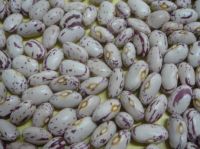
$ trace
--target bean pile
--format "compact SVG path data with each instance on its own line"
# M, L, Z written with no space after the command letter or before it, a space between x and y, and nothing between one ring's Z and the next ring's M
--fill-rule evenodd
M135 0L119 1L115 4L109 1L101 0L90 0L89 4L78 1L66 2L62 0L0 0L0 20L3 25L0 29L0 121L0 149L35 149L39 147L46 149L86 149L95 148L116 149L126 149L130 141L146 145L146 149L159 149L159 143L166 143L173 149L200 149L200 40L200 21L200 0ZM169 116L165 125L155 124L166 112ZM23 129L21 133L17 127L24 125L27 121L32 121L31 126ZM108 99L102 101L99 94L105 91ZM23 138L23 142L17 141L21 137Z

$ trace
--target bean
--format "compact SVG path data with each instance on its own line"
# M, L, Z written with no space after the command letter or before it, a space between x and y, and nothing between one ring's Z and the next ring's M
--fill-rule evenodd
M83 15L83 22L85 26L89 26L94 23L97 17L97 8L96 7L92 5L88 5L85 9Z
M198 146L195 144L191 142L188 142L185 148L186 149L198 149Z
M0 71L6 70L7 69L11 67L11 60L8 54L1 50L0 51L0 64L1 62L0 68L1 70Z
M116 15L121 18L126 18L130 17L131 13L130 7L129 7L127 3L121 0L115 5L116 13Z
M184 26L184 30L191 32L198 36L200 33L199 32L200 26L200 22L193 22L189 23Z
M196 0L194 3L193 8L194 6L194 10L198 13L198 17L199 19L200 9L200 1L198 0Z
M134 120L131 115L125 112L119 112L115 118L115 122L119 128L124 129L128 129L132 127L134 123Z
M150 144L147 146L146 147L145 149L161 149L155 144Z
M7 95L7 90L3 82L0 82L0 103L3 103L4 102Z
M0 49L4 48L6 44L6 36L4 31L3 28L0 28Z
M10 0L8 4L12 13L19 13L21 11L22 1L23 0L17 0L19 1L14 0Z
M55 137L53 138L43 146L43 149L49 149L64 148L66 146L66 142L65 142L64 138L60 137Z
M174 22L173 21L169 21L169 22L164 23L161 29L163 32L167 34L167 35L172 33L173 32L177 30L183 30L183 24Z
M7 147L7 149L36 149L36 146L29 143L16 141L17 142L13 142L9 144L5 147Z
M158 10L165 10L169 12L173 11L177 9L177 6L174 2L166 0L160 0L162 1L155 0L157 1L153 1L151 4L151 9L155 11Z
M7 1L1 0L0 3L0 11L1 9L0 14L0 20L3 20L6 16L10 14L10 12L9 5Z
M127 24L125 20L121 18L116 18L118 17L114 18L113 18L108 22L107 27L113 34L117 34L120 33L121 35L118 35L118 39L120 37L121 39L122 34L128 36L128 33L127 32L132 32L133 34L133 30L130 30L130 29L127 31L125 32L125 30L123 34L122 31L126 29ZM114 41L119 44L120 41Z
M51 6L51 7L55 8L53 7L58 7L63 8L65 3L65 1L63 0L49 0L49 2Z
M181 8L191 8L191 2L192 4L191 0L176 0L176 5Z
M194 90L193 88L193 93L192 97L193 105L196 110L200 111L200 89L199 88L195 88Z
M88 143L86 143L83 141L84 142L75 143L71 145L70 145L69 149L78 149L82 148L83 149L90 149L91 147L92 146Z
M199 65L200 57L198 56L200 52L200 47L199 49L200 43L199 41L196 42L194 42L189 50L189 51L188 55L187 60L191 66L196 67Z
M28 16L29 15L29 11L32 5L36 3L38 0L23 0L22 3L21 8L21 12L24 16Z
M81 2L69 2L64 4L63 9L66 11L64 12L68 12L72 10L76 10L82 12L85 10L86 6L86 4Z

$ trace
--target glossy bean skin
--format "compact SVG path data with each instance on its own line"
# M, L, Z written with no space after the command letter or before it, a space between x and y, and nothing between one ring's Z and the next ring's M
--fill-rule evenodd
M66 108L62 110L57 113L56 115L51 118L48 124L48 129L51 133L52 134L55 136L62 136L64 134L65 130L68 126L69 125L70 125L77 120L76 113L77 112L73 109L69 108Z
M6 1L1 0L0 3L0 11L1 9L0 16L0 20L3 20L6 16L10 14L10 11L8 2Z
M69 108L73 108L77 106L78 106L82 99L82 97L78 92L69 90L63 90L65 91L61 91L54 94L50 97L49 102L57 109Z
M68 144L78 143L82 141L90 135L95 129L97 127L95 123L93 122L91 117L85 117L76 121L66 128L66 130L64 136L64 137Z
M14 141L18 138L19 134L19 132L16 127L16 126L9 122L3 119L0 119L0 126L1 124L0 131L1 135L0 138L1 140L10 141Z
M187 141L187 134L188 134L187 130L187 126L185 122L181 116L177 114L172 114L174 115L171 115L167 122L167 127L169 135L169 143L172 148L185 148Z
M80 94L81 92L82 96L91 95L95 95L99 93L100 93L106 89L108 85L108 81L107 78L98 76L96 77L91 77L82 82L80 86Z
M32 5L36 3L38 1L30 0L23 0L22 3L21 9L21 13L25 16L28 16L29 15L29 11Z
M131 115L125 112L119 112L117 116L115 118L115 122L119 128L124 129L128 129L132 127L134 123L134 120Z
M42 127L46 124L47 124L51 117L52 117L53 113L54 110L52 105L51 104L46 102L47 103L43 103L40 105L38 107L35 111L33 115L32 121L32 125L36 127Z
M188 63L195 68L196 67L199 65L200 57L198 56L200 52L199 46L200 48L200 42L198 41L196 42L194 42L189 50L188 56L187 59Z
M11 60L8 54L1 50L0 53L0 60L1 64L0 67L1 71L0 69L1 73L2 71L11 67Z
M131 134L134 141L135 140L136 142L143 143L157 143L165 141L167 138L168 140L168 133L166 129L162 126L157 124L143 124L136 126L131 130Z
M44 70L46 71L42 71L38 73L31 75L28 79L28 84L31 86L43 85L47 85L54 79L58 77L58 72L53 71L49 70Z
M193 88L193 92L192 99L194 108L198 111L200 111L200 89L199 88L195 88L194 90Z
M51 149L64 148L66 145L66 140L65 142L64 138L60 137L55 137L53 138L43 146L43 149Z
M91 116L97 107L100 103L100 99L101 100L99 96L94 95L90 95L88 96L81 101L78 106L77 111L77 117L81 118L89 116Z
M112 121L108 121L106 122L105 122L99 125L92 134L91 136L91 140L90 141L93 147L94 146L95 148L99 148L105 145L111 138L116 132L117 128L114 122Z
M199 34L200 23L198 22L193 22L189 23L184 26L184 30L191 32L198 36L200 33Z
M24 91L22 95L22 101L24 101L31 100L33 104L38 105L42 104L40 103L48 102L50 97L53 95L53 94L50 88L48 87L50 86L44 85L41 85L37 86L31 87Z
M145 120L150 123L154 123L156 121L160 119L165 112L167 108L167 97L163 94L156 96L154 100L149 104L145 111Z
M108 22L107 27L113 34L118 34L124 30L125 28L126 30L127 25L126 20L121 18L115 17L113 18ZM133 31L132 32L130 29L128 30L125 32L125 30L123 34L122 32L121 35L118 35L118 39L120 36L122 36L122 34L127 36L129 31L130 33L129 33L131 36L131 32L133 33ZM115 41L116 43L118 42L116 41ZM118 43L119 45L119 40Z
M46 144L50 139L51 141L52 136L46 129L38 127L27 127L29 128L25 128L22 133L24 140L30 143L37 145L41 145Z
M12 13L19 13L21 11L22 1L23 0L14 1L16 0L10 0L8 4L9 4L10 10Z
M188 135L188 140L192 142L195 142L197 138L200 134L200 130L198 129L199 127L200 115L198 111L197 111L193 108L189 108L183 113L183 117L187 125L188 134L187 137Z
M170 21L168 22L167 22L164 24L163 25L161 29L161 30L167 34L168 35L177 30L182 30L183 28L183 24L171 21Z
M127 3L126 3L123 1L119 1L115 6L116 11L116 15L121 18L128 18L130 16L131 12L130 8Z
M168 112L172 113L176 113L180 114L184 112L188 107L191 101L192 91L190 87L186 85L182 85L178 87L173 91L173 92L168 99Z
M144 105L148 105L151 101L153 101L154 98L157 94L160 89L161 85L161 75L157 73L151 73L151 75L150 73L144 81L140 89L139 97L141 101Z
M4 100L5 101L1 102L0 107L0 117L5 117L9 115L14 109L15 111L15 109L20 103L21 102L19 97L18 96L10 95L11 96L7 96Z
M195 85L195 72L192 66L185 62L183 62L179 64L178 69L178 73L181 84L185 84L192 87L193 86Z
M85 26L89 26L94 23L97 17L97 12L98 12L96 7L93 5L88 5L85 9L83 15L83 22Z
M191 2L192 4L191 0L184 0L186 1L182 0L176 0L176 5L181 8L191 8Z
M139 121L143 119L144 117L144 108L141 102L140 101L135 95L128 91L123 91L120 96L120 101L122 105L122 106L125 110L128 113L132 116L135 121Z
M108 96L111 98L113 98L119 95L122 91L124 87L124 77L123 70L118 68L117 68L115 69L114 69L110 77L108 85Z
M19 125L23 124L29 120L32 116L36 109L36 106L34 105L33 104L30 100L26 100L28 101L24 101L19 104L11 113L10 117L10 121L14 124L18 126Z
M120 130L120 131L114 134L114 135L109 141L105 147L105 149L115 149L113 148L118 149L125 149L127 148L127 144L129 143L131 138L131 134L129 130Z
M121 104L118 100L114 99L109 99L111 100L108 100L98 106L95 110L92 116L92 120L95 122L103 122L108 121L116 116L119 112L121 108Z

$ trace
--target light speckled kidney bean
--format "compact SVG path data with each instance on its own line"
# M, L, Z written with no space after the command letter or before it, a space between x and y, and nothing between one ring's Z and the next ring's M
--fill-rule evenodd
M89 26L94 23L97 17L97 8L96 7L92 5L88 5L85 9L83 13L83 22L85 26Z
M130 8L132 13L137 17L141 19L145 19L151 12L151 10L149 6L150 5L148 5L142 0L128 0L128 4Z
M170 34L175 31L178 30L183 30L183 24L171 21L168 22L165 23L165 25L164 23L161 29L164 33L168 35L169 34Z
M64 12L68 12L72 10L76 10L81 12L85 12L84 11L87 6L85 3L79 2L67 2L69 3L65 3L63 9L66 11Z
M191 142L187 142L185 149L198 149L198 146L195 144Z
M101 26L92 26L90 30L90 35L98 41L102 43L111 42L114 40L114 37L110 31L105 28Z
M149 70L153 72L159 72L161 70L162 66L163 59L162 56L160 49L156 46L155 46L151 48L147 56L147 62L149 66Z
M146 109L145 114L145 120L150 123L154 123L156 121L160 119L165 112L167 108L167 97L163 94L156 96L154 100L151 102L150 103Z
M133 37L133 44L134 44L136 49L137 55L144 57L146 56L150 49L150 45L149 40L147 35L142 32L135 32L134 36Z
M155 11L158 10L165 10L169 12L170 12L177 9L177 7L175 3L171 1L165 0L159 0L161 1L157 0L155 2L154 0L151 4L151 9Z
M83 47L87 51L89 56L92 57L98 58L102 57L103 53L103 48L101 44L96 40L89 36L84 36L80 41L79 45Z
M91 116L94 111L99 104L100 104L100 100L101 100L99 96L91 95L87 97L79 103L79 105L77 109L77 117L81 118L89 116Z
M187 58L188 52L189 50L187 45L183 43L181 45L181 43L179 44L175 44L173 45L169 48L164 56L164 63L170 63L177 64L181 62Z
M95 110L92 116L93 121L96 122L103 122L108 121L116 116L119 112L121 108L121 105L119 101L115 99L111 99L109 100L108 100L98 106Z
M46 70L56 70L58 69L61 62L64 58L64 54L62 49L56 48L54 48L49 51L48 52L44 58L43 64L43 68Z
M120 130L120 131L114 134L114 135L109 141L105 147L105 149L126 149L128 144L129 144L131 138L131 134L129 130Z
M195 82L198 87L200 87L200 67L199 65L196 69L195 74L195 81L197 82Z
M200 22L192 22L190 23L189 23L184 26L184 30L191 32L198 36L199 34L200 36Z
M45 48L50 49L54 47L56 45L58 36L59 36L60 30L60 28L56 25L51 25L53 26L49 26L44 32L42 38L42 43Z
M125 110L126 111L132 116L135 121L139 121L143 119L144 117L144 108L140 101L135 95L128 91L123 91L120 96L120 101L122 105L122 106Z
M64 136L64 137L68 144L78 143L82 141L88 137L95 129L97 127L95 123L93 122L91 117L85 117L83 118L78 120L73 123L66 128Z
M188 134L187 130L187 126L183 119L180 115L176 114L172 114L174 115L171 115L167 122L167 127L169 135L169 143L172 148L185 148L187 141L187 134Z
M8 1L0 0L0 20L3 20L6 16L10 14L10 11Z
M125 44L121 53L122 61L123 65L126 67L128 67L134 63L136 59L136 52L134 44L130 42L129 42Z
M171 93L176 89L178 82L178 69L175 64L164 64L161 71L162 85L162 90L166 93Z
M134 123L134 120L131 115L126 112L120 112L120 114L119 112L115 118L115 122L119 128L124 129L128 129L132 127Z
M69 58L73 60L75 60L79 61L83 63L87 62L88 58L88 54L86 50L82 47L77 44L76 44L72 42L65 42L63 45L63 51L65 55Z
M50 7L50 5L48 1L46 0L41 0L37 2L30 7L29 13L29 17L34 20L42 20L44 15L45 15Z
M7 90L3 82L0 82L0 104L4 102L7 95Z
M59 67L59 72L63 75L67 74L68 75L77 77L80 80L85 80L89 78L90 76L90 71L88 66L84 65L84 64L77 61L71 60L66 60L62 61Z
M155 144L150 144L147 146L146 147L145 149L161 149Z
M53 7L58 7L63 8L65 3L65 1L63 0L49 0L49 2L51 6L51 7L55 8Z
M30 15L29 14L29 11L32 5L36 3L38 0L23 0L22 2L21 9L21 13L26 16Z
M135 126L132 130L131 132L133 140L140 143L157 143L162 142L168 139L168 133L166 129L162 126L157 124L140 124L142 125Z
M176 0L176 5L180 8L191 8L191 2L192 4L191 0Z
M27 81L25 77L19 72L15 71L17 70L11 69L7 69L3 71L2 76L2 80L4 84L11 93L19 95L20 94L25 91L28 87Z
M109 79L108 90L108 97L109 97L113 98L119 95L122 91L124 87L124 75L123 70L119 68L115 68L112 73Z
M48 11L43 17L43 21L46 26L50 26L51 25L56 24L60 21L64 14L64 10L60 8L59 8L55 7L57 8L53 8Z
M4 101L0 103L0 115L1 117L5 117L9 115L20 103L21 102L19 97L18 96L10 95L11 96L7 96L4 100Z
M90 71L94 76L109 77L111 75L112 71L102 60L94 58L95 59L89 59L87 63L88 68L89 66Z
M116 11L116 15L121 18L127 18L131 15L131 11L130 8L127 3L121 0L120 1L116 3L115 7Z
M19 135L19 131L17 130L16 126L15 126L6 120L2 119L0 119L0 126L1 124L0 131L1 135L0 138L1 140L10 141L15 141Z
M107 88L108 84L108 82L107 78L99 76L95 77L91 77L81 83L80 88L80 92L83 96L90 95L94 95L100 93Z
M19 104L11 113L10 118L10 120L13 124L18 125L24 124L26 122L31 118L36 109L36 107L37 106L33 105L32 101L28 100L26 101L24 101Z
M189 86L194 86L195 84L195 74L194 70L192 66L185 62L183 62L179 64L178 67L178 73L181 84L185 84Z
M0 70L1 72L6 69L11 67L11 60L8 54L1 50L0 51L0 62L1 66L0 64Z
M57 149L62 148L60 149L65 148L66 144L65 140L63 139L65 138L59 137L55 137L53 138L43 146L43 149Z
M48 124L48 130L55 136L62 136L64 134L65 130L68 126L69 125L76 121L77 119L76 115L76 111L74 109L68 108L66 108L60 111L54 116L51 118Z
M140 97L141 102L145 105L149 104L153 99L154 101L154 98L160 89L161 83L161 77L159 73L154 73L156 72L149 74L145 80L144 81L140 89L139 97Z
M114 18L115 12L115 7L111 2L107 1L103 1L100 5L98 10L97 19L100 25L107 25L110 20L112 20L113 16Z
M28 79L28 81L29 85L34 86L41 85L45 85L49 84L52 80L58 77L58 73L54 71L48 70L44 71L42 71L38 73L31 75Z
M188 133L188 135L187 136L189 141L195 142L197 138L200 134L199 123L200 125L200 113L193 108L190 108L188 109L184 112L183 117L187 125Z
M13 59L12 64L12 68L21 73L26 77L28 77L38 72L39 72L39 66L38 61L35 60L29 57L22 55L18 55L20 56L17 56Z
M155 30L151 32L149 36L149 40L150 44L151 47L158 46L158 48L159 48L162 55L164 55L166 53L168 46L168 42L167 37L165 33L159 30Z
M15 32L17 29L18 25L22 22L23 16L21 14L17 13L14 13L10 15L4 20L3 25L4 30L8 32Z
M19 13L21 11L22 1L23 0L16 0L18 1L14 0L10 0L9 2L8 0L8 4L10 9L12 13Z
M170 113L176 113L180 114L184 112L188 107L189 106L191 101L192 91L190 87L186 85L182 85L178 87L173 91L173 92L168 99L168 108L167 108Z
M188 8L180 8L182 9L178 9L172 12L171 16L171 20L177 22L177 23L181 23L185 24L196 21L198 19L198 15L196 11L192 9Z
M111 138L116 132L117 128L114 122L112 121L109 121L105 122L99 125L95 130L91 136L91 140L90 141L92 146L96 148L99 148L105 145Z
M195 88L194 90L193 88L193 92L192 99L194 108L200 112L200 89L199 88Z
M3 28L0 28L0 49L4 48L6 44L6 36L4 31Z
M64 43L69 42L76 42L82 38L84 36L85 32L84 28L80 26L76 26L72 28L65 28L62 30L61 31L58 38L60 42L64 44Z
M170 16L168 12L164 10L160 10L152 12L149 16L148 14L147 21L148 25L153 28L156 29L161 28L163 24L169 21L170 20Z
M43 104L39 105L35 112L34 112L32 120L32 125L38 127L42 127L46 124L47 124L50 118L52 117L54 109L53 108L51 104L49 103L41 103Z
M25 38L36 37L40 36L44 31L45 30L45 26L44 23L38 20L30 20L30 21L22 23L18 26L17 30L17 34L18 34Z
M125 29L121 32L119 33L115 39L115 44L117 47L121 47L125 45L127 43L133 38L134 34L134 32L132 28L127 28Z
M108 65L110 67L113 69L116 68L121 68L122 66L121 53L120 55L119 49L114 45L116 44L111 43L107 43L104 48L104 57L105 61Z
M113 18L107 23L107 27L113 34L117 34L121 32L126 29L127 24L125 20L125 19L115 17ZM125 34L127 34L126 32ZM133 30L132 31L133 33Z
M196 42L197 39L196 39L195 35L191 32L183 30L177 30L179 31L175 31L168 36L168 42L170 45L180 43L184 43L188 45L193 43Z
M198 42L194 42L191 47L188 54L187 60L190 65L194 67L195 67L199 66L200 62L200 55L199 57L200 53L200 41L196 41Z
M132 64L127 73L125 79L125 89L133 91L137 90L148 74L149 70L148 65L145 61L141 60L139 60Z
M13 35L10 35L7 39L6 43L7 51L10 57L13 58L17 56L22 55L24 51L23 45L23 41L22 37L16 34L11 34Z
M141 32L146 33L144 34L149 34L151 31L148 25L143 21L139 19L135 18L128 18L127 20L128 26L132 27L133 29L138 31Z
M50 140L52 139L52 136L46 129L38 127L27 127L29 128L25 128L22 133L24 140L30 143L37 145L41 145L45 144Z
M82 97L78 92L69 90L63 90L65 91L61 91L56 93L52 96L51 97L49 100L49 101L54 107L58 109L69 108L76 108L74 107L78 106L82 99Z
M69 146L69 149L81 149L79 148L84 149L90 149L91 147L92 146L88 143L85 143L83 140L82 142L76 143L73 144Z
M32 39L28 41L27 41L24 46L24 51L26 55L29 55L27 56L34 58L32 59L40 60L44 58L46 51L46 50L42 44L42 43L39 42L39 41Z
M53 94L50 88L46 85L41 85L37 86L29 88L23 92L22 97L22 101L31 100L33 104L38 105L39 105L44 102L47 102L49 99Z
M6 148L9 149L36 149L36 146L29 143L16 141L17 142L13 142L7 145Z
M68 12L61 18L60 25L62 28L72 28L76 26L81 26L82 24L82 16L81 12L80 12L76 10L72 10Z
M193 5L194 10L198 13L198 18L200 18L200 0L196 0Z
M75 77L67 75L62 75L54 79L50 82L50 87L53 91L57 92L56 91L68 90L76 90L78 89L80 84L79 80Z

